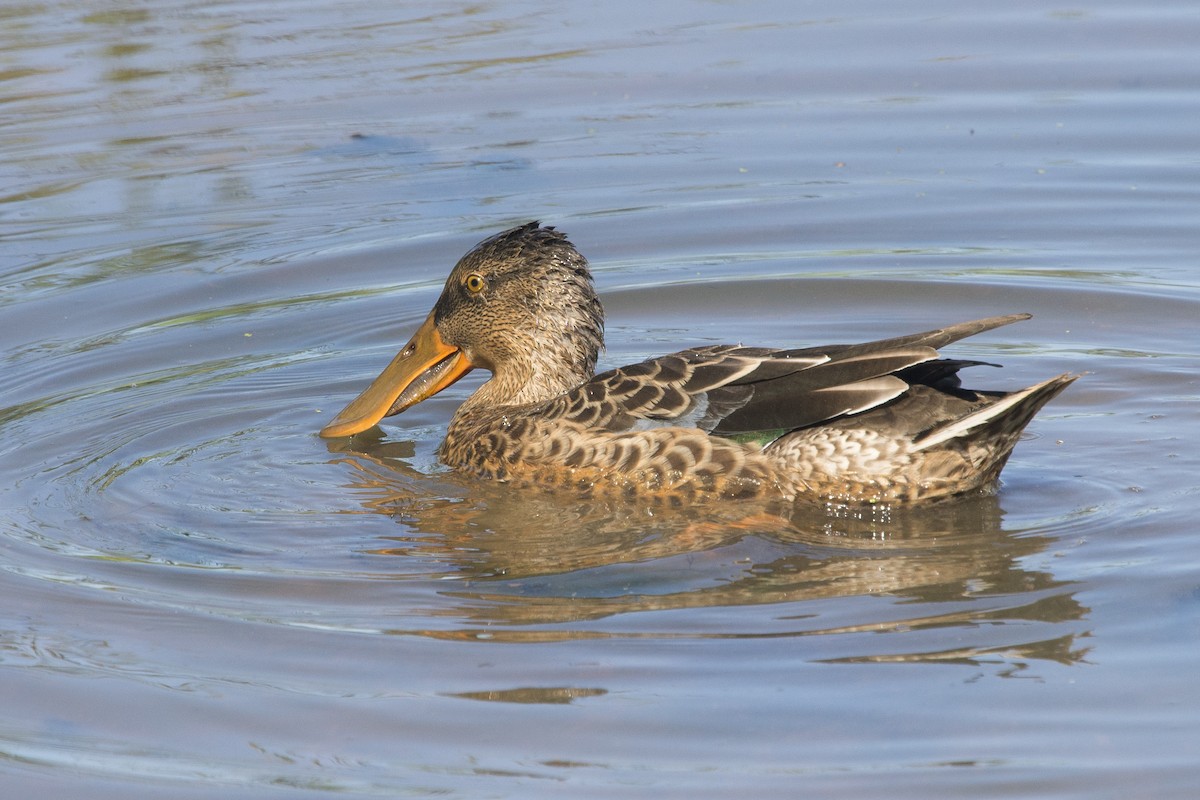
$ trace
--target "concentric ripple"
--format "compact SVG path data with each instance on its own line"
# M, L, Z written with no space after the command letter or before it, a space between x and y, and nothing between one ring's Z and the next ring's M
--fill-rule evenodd
M407 412L395 438L357 437L352 445L322 442L313 434L362 377L385 362L402 333L390 330L393 318L419 320L430 299L426 289L368 293L350 300L313 293L265 303L253 282L234 292L236 304L209 308L192 292L177 296L178 310L162 310L104 335L25 348L16 366L39 375L27 396L6 411L13 496L20 507L6 535L20 554L9 570L120 592L142 604L291 626L520 642L602 637L725 637L731 611L693 616L697 610L780 606L780 613L737 623L738 636L800 636L867 631L906 631L990 627L1000 618L1035 616L1051 597L1061 600L1043 638L1061 638L1060 624L1085 616L1067 586L1036 564L1038 553L1087 526L1092 514L1119 512L1121 487L1091 486L1090 497L1068 509L1046 497L1052 515L1022 515L1020 525L1032 534L1015 538L999 497L973 498L926 511L901 512L749 507L666 510L589 503L474 484L447 473L434 460L434 447L450 411L470 385ZM918 614L874 601L850 613L830 601L885 594L920 602ZM943 658L935 641L914 650L898 641L867 657ZM612 307L663 305L647 287L612 294ZM738 284L748 310L781 288L774 280ZM664 338L648 327L629 341L614 341L615 357L638 358L637 338ZM356 333L336 352L323 342L341 329L374 331L365 341ZM719 290L688 297L689 309L722 301ZM1058 490L1040 479L1019 488L1028 496ZM993 635L954 650L996 651ZM1043 636L1026 631L1011 645L1019 649ZM806 279L803 290L817 296L828 285ZM1043 463L1055 454L1044 446L1037 451Z

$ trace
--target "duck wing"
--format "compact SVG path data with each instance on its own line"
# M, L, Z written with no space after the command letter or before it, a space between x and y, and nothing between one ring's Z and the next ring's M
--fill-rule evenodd
M583 385L549 402L542 413L596 429L618 432L664 426L693 427L718 435L740 437L766 431L780 433L873 409L905 393L914 382L957 388L956 369L979 362L939 362L936 348L983 331L1028 318L1026 313L978 320L916 334L860 344L798 349L778 349L720 345L686 350L602 373ZM934 361L938 366L919 367Z

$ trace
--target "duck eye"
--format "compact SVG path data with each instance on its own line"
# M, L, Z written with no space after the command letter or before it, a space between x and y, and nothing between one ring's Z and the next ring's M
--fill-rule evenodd
M487 284L486 279L481 275L477 273L471 273L464 279L464 285L471 294L479 294L486 288Z

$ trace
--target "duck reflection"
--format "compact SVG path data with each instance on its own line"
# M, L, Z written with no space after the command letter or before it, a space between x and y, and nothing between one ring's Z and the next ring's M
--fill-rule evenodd
M1053 543L1052 536L1004 529L1002 506L995 495L962 498L919 509L810 507L764 501L741 501L681 507L568 497L539 490L515 490L446 473L431 476L410 466L414 444L361 435L327 443L352 475L351 486L368 510L394 518L401 531L370 553L381 556L421 556L452 567L437 578L454 580L442 594L456 601L449 613L492 639L524 642L587 638L700 636L718 638L930 631L929 644L947 641L940 629L991 629L1003 626L1007 631L966 647L934 647L916 652L876 652L827 660L965 662L1036 658L1072 664L1085 656L1074 642L1080 631L1061 632L1061 624L1082 620L1088 611L1073 597L1073 585L1025 564ZM627 614L725 608L778 604L786 616L756 617L754 629L696 630L697 618L654 616L648 625ZM872 610L868 622L827 601L853 597L891 598ZM439 637L468 638L473 631L438 632ZM616 625L580 627L606 618Z

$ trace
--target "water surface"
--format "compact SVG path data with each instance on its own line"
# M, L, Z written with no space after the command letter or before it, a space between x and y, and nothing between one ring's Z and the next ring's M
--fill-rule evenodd
M1200 564L1192 512L1197 494L1200 161L1194 143L1200 105L1199 16L1185 3L1098 2L1054 9L1038 3L804 4L773 2L568 7L545 3L227 3L27 3L0 10L0 301L5 379L0 387L0 779L8 796L169 797L447 796L454 797L1193 797L1200 776L1196 681ZM914 510L646 509L525 494L466 480L437 465L435 450L452 411L479 381L475 376L354 442L319 440L315 432L374 375L425 316L454 260L483 236L536 217L564 229L591 260L609 316L604 368L701 343L804 345L895 335L989 314L1032 311L1034 319L954 346L954 354L1006 364L972 379L1007 390L1065 371L1088 373L1038 417L1008 466L1000 493Z

